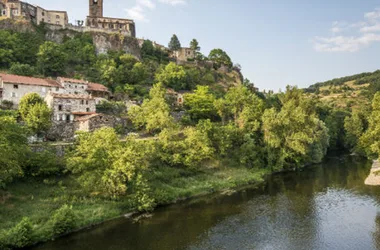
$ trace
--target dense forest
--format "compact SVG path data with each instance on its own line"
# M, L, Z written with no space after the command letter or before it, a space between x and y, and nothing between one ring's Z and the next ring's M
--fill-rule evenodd
M311 164L321 162L329 151L351 152L373 159L378 158L380 151L380 94L375 94L378 72L340 79L315 85L305 91L289 85L283 93L259 93L247 79L240 84L221 85L220 81L233 80L213 68L193 66L180 66L170 61L168 55L157 49L148 40L143 44L141 61L120 51L111 51L104 55L97 55L90 37L85 34L79 34L73 38L67 38L61 45L45 41L43 30L35 33L20 33L1 30L0 35L0 66L5 72L33 76L70 76L102 83L112 90L115 100L103 104L102 108L128 118L130 123L129 134L116 128L103 128L91 133L80 133L67 151L65 157L57 157L53 145L46 143L38 145L38 151L28 143L28 136L49 129L49 111L38 96L28 95L24 97L17 111L8 110L4 103L0 112L0 203L5 204L0 207L0 249L17 248L52 239L82 227L116 217L131 211L150 211L157 206L194 196L261 182L263 175L275 172L296 170ZM360 85L367 84L369 93L361 95L361 99L372 103L372 107L358 103L340 106L320 98L310 98L320 87L342 85L348 81L354 81ZM233 64L227 53L219 49L213 50L207 58L200 53L199 44L194 40L190 43L198 52L198 60L213 60L216 66L226 65L233 71ZM167 94L168 87L175 90L186 90L183 107L174 105ZM127 109L119 102L127 98L141 101L141 105ZM180 111L185 114L180 119L175 119L171 113ZM173 37L169 47L178 46L177 39Z

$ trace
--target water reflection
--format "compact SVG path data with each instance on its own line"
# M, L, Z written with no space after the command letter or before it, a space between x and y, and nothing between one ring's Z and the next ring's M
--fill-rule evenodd
M380 211L379 206L380 188L364 186L364 181L370 171L370 163L357 158L347 157L345 158L334 158L320 166L315 166L301 172L281 174L270 177L266 185L257 190L248 190L229 196L203 199L196 202L178 204L160 209L154 213L153 217L136 223L123 219L118 220L88 231L83 232L39 246L33 249L43 250L76 249L80 250L131 249L151 249L155 250L180 249L338 249L380 249Z

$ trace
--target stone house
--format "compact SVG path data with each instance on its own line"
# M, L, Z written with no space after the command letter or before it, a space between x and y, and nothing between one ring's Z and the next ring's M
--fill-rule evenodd
M10 18L15 18L22 17L33 22L37 24L44 23L58 25L64 28L68 25L68 16L66 11L51 10L47 10L39 6L36 6L23 1L15 0L0 0L3 4L3 7L0 6L1 11L1 15Z
M186 48L184 47L176 51L172 51L172 54L171 52L170 57L176 59L178 63L178 61L185 61L185 62L189 60L194 60L196 54L194 50L190 48Z
M51 10L47 10L37 5L36 10L36 22L37 24L44 23L56 25L60 26L64 29L68 24L68 15L66 11Z
M7 100L13 103L16 109L22 97L27 94L32 93L37 93L44 99L49 92L58 93L65 93L63 87L53 80L47 79L38 78L21 76L8 74L0 74L0 101Z
M49 92L45 98L45 102L47 103L48 107L52 109L53 113L52 121L58 123L63 121L68 122L73 122L76 118L94 114L96 113L96 108L95 99L91 95L85 94L75 94L57 93Z
M96 83L92 83L84 80L72 79L68 78L58 77L57 82L65 89L66 93L71 94L90 94L95 100L96 104L98 104L105 100L109 99L110 95L108 88L101 84Z

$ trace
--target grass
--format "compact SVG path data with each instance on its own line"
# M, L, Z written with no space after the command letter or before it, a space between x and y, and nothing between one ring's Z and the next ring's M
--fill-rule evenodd
M54 178L42 179L29 179L21 180L12 184L7 187L7 191L0 192L0 232L3 230L8 230L21 221L23 217L28 217L31 221L33 225L34 235L33 239L36 242L46 239L46 233L48 222L54 212L65 204L71 205L78 219L77 229L95 224L118 217L136 210L133 204L131 196L127 196L121 199L115 200L98 197L83 193L82 189L72 176L63 176ZM237 167L233 168L222 167L218 168L208 168L201 172L194 172L189 170L167 167L160 167L152 170L150 181L152 192L152 196L155 198L157 205L169 204L181 200L231 189L251 184L259 183L263 182L263 177L266 171L262 170L250 170L246 168Z

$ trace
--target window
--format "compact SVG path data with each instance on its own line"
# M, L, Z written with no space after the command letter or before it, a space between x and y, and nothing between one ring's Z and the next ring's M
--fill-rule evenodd
M62 111L63 108L62 105L58 105L58 110L61 111Z
M60 16L58 15L56 15L56 19L60 19Z
M57 93L59 90L59 88L57 86L56 89Z
M75 88L77 88L77 85L75 85Z
M45 16L45 12L42 12L42 16Z
M84 100L81 100L81 105L83 105L84 104Z
M42 92L45 93L46 93L46 87L42 87Z
M6 10L3 10L3 14L5 17L6 14Z
M60 21L57 21L56 24L59 25L60 25Z
M86 105L88 105L88 103L90 102L86 101Z
M90 109L88 108L86 108L86 112L90 112Z
M16 97L16 93L14 92L12 92L11 95L11 97Z
M18 13L18 9L13 9L12 12L13 15L18 15L19 11Z
M42 22L45 22L45 20L46 19L42 18Z
M19 86L15 84L14 86L13 84L13 87L14 89L18 89Z

